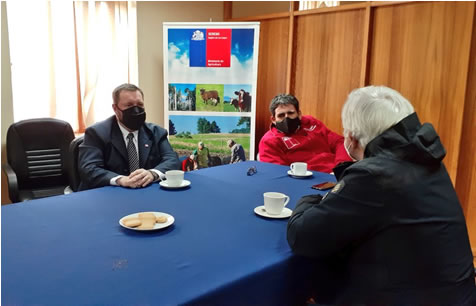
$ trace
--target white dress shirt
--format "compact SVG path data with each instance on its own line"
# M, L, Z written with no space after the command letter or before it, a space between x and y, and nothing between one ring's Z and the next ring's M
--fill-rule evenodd
M139 157L138 140L138 130L131 132L127 131L118 121L118 125L122 133L126 148L127 148L128 142L128 138L129 133L132 133L134 137L133 136L133 141L136 151ZM124 175L119 175L110 179L110 185L118 186L117 179L118 179ZM165 178L165 174L164 174L160 171L156 169L150 169L148 170L153 171L157 174L158 174L160 179L164 179Z

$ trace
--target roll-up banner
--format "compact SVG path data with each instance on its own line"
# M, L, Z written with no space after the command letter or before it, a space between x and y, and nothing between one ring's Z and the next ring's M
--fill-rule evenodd
M229 163L231 156L230 140L242 146L247 160L253 160L255 153L255 125L259 30L259 22L244 22L222 23L212 22L208 23L163 23L164 51L164 121L169 133L169 141L182 161L193 154L198 164L199 168ZM203 151L197 151L199 143L203 143L203 147L208 148L208 165L204 164L206 159L197 160L196 155Z

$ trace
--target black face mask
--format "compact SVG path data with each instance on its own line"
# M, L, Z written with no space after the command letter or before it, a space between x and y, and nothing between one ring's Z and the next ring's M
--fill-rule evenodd
M286 134L293 134L300 126L301 122L299 117L292 119L288 117L285 118L285 119L280 122L276 122L275 125L278 130Z
M145 122L146 114L144 108L139 107L137 106L133 106L135 107L131 107L124 110L120 110L122 113L122 120L121 122L129 129L134 131L139 129L144 123Z

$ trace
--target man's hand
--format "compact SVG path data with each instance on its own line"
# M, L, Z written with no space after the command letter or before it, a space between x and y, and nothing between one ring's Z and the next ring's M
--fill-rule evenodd
M122 176L116 180L116 183L120 186L130 188L137 188L137 184L136 183L131 181L129 177L130 176Z
M149 171L141 168L142 169L138 169L133 172L127 177L123 177L119 178L116 182L121 186L131 188L136 188L145 187L149 185L149 184L153 182L154 178L153 174Z
M152 183L154 178L153 174L149 171L141 168L136 170L129 175L130 180L136 183L137 187L145 187Z

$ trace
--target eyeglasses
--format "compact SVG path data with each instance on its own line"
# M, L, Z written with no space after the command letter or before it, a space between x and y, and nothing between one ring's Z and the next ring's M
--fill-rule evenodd
M251 167L247 170L247 175L250 176L251 176L257 173L257 170L255 166Z

